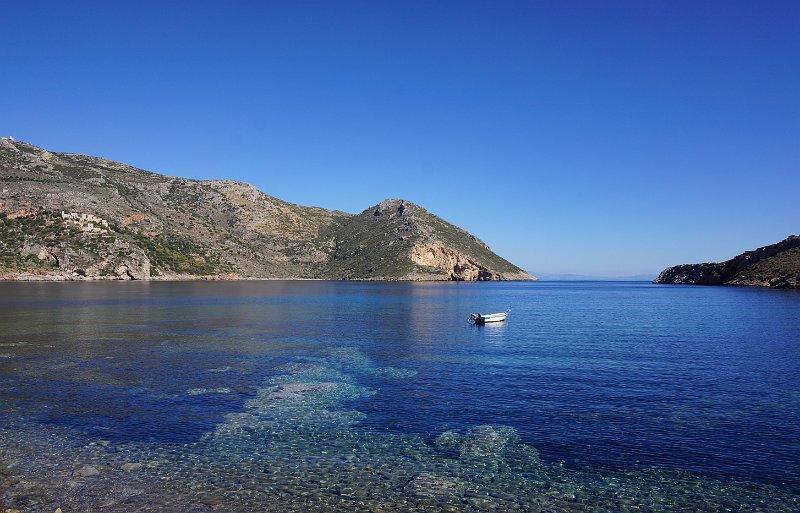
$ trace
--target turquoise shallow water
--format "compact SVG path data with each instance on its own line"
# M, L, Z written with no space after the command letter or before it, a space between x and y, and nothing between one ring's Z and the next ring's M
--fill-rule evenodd
M734 288L659 286L643 283L560 283L396 284L323 282L247 282L243 283L152 283L0 284L0 505L31 511L259 511L725 511L799 511L800 502L800 293ZM465 322L472 311L512 310L508 324L474 327Z

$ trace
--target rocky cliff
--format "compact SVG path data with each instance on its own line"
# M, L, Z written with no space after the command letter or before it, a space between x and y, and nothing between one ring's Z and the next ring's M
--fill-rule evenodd
M491 280L536 279L497 255L477 238L412 203L399 199L387 200L356 215L288 203L268 195L248 184L221 180L192 180L161 175L98 157L52 152L4 137L0 141L0 279L61 279L294 278L401 280Z
M800 236L792 235L781 242L746 252L724 262L717 263L686 264L665 269L653 282L658 283L759 286L777 288L800 288Z

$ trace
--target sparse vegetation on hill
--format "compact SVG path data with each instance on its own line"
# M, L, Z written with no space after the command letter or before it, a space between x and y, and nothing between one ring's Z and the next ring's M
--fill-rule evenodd
M724 262L714 263L688 264L667 268L656 278L655 283L761 286L775 288L800 288L800 236L793 235L780 242L744 253Z
M52 152L10 139L0 139L0 276L7 278L40 279L223 277L363 279L390 280L405 279L474 280L533 279L523 271L497 255L478 239L407 200L388 200L357 215L296 205L266 195L247 183L217 180L193 180L164 176L98 157ZM87 223L74 225L62 220L62 214L89 214L108 224L101 231Z

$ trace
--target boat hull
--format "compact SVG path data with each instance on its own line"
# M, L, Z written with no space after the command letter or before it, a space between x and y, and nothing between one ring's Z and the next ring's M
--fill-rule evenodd
M475 324L486 324L490 323L503 322L507 320L508 314L506 313L496 313L498 314L482 315L473 315L472 320Z

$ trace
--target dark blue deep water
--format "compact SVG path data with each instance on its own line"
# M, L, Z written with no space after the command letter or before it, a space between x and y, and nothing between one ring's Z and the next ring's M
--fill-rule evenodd
M800 503L800 292L756 289L591 282L496 283L199 282L195 283L0 283L0 462L19 483L0 487L0 505L39 508L65 505L82 510L277 510L464 510L663 511L752 504L750 511L793 511ZM466 322L471 311L492 312L510 309L507 324L474 327ZM79 488L63 495L60 486L69 480ZM87 477L77 471L87 464L99 472ZM124 463L142 463L137 471L119 470ZM135 491L120 499L120 483Z

